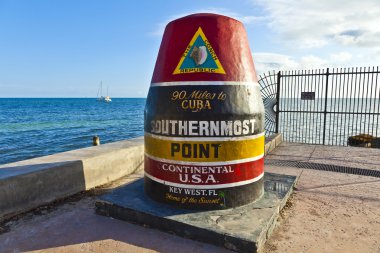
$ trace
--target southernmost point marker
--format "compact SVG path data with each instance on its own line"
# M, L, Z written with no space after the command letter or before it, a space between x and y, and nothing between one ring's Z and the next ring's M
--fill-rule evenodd
M264 108L244 27L239 21L225 16L210 14L194 14L170 22L165 29L145 107L145 132L144 177L116 189L100 197L96 203L96 213L147 226L187 238L212 244L239 252L257 252L273 230L280 212L292 192L297 177L264 172ZM272 137L268 144L276 144L278 136Z
M212 14L194 14L170 22L165 29L154 71L145 109L145 169L144 188L147 195L156 201L187 209L223 209L243 205L259 199L264 193L263 181L264 169L264 108L252 58L243 24L237 20L224 16Z

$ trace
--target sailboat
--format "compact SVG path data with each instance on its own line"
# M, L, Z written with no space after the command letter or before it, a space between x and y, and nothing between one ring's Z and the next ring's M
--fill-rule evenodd
M112 100L108 94L108 86L107 89L107 95L105 96L102 95L102 80L100 83L100 86L98 90L97 97L97 101L100 102L104 102L108 103L113 101Z

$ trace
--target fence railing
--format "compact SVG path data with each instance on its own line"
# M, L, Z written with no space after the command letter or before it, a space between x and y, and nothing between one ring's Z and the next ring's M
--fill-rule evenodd
M265 126L267 136L280 131L286 141L330 145L347 145L348 137L361 134L366 134L379 137L380 131L379 125L380 111L380 85L378 81L379 67L357 67L355 68L339 68L311 70L300 70L272 72L261 75L259 81L266 112Z

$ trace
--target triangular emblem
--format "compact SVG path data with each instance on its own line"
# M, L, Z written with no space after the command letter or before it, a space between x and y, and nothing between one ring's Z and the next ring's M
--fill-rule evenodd
M197 73L201 72L206 73L211 73L226 74L216 54L201 28L200 26L192 38L186 49L182 55L180 60L178 64L173 73L174 74Z

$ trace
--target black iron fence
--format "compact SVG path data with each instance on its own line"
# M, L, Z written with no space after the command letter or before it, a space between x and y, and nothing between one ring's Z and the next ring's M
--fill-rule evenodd
M288 71L272 72L261 75L259 81L266 111L265 127L267 135L279 132L283 134L283 138L287 141L315 144L334 145L347 145L348 137L363 134L379 137L380 133L379 121L380 115L380 85L378 81L379 67L358 67L356 68L339 68L311 70Z

